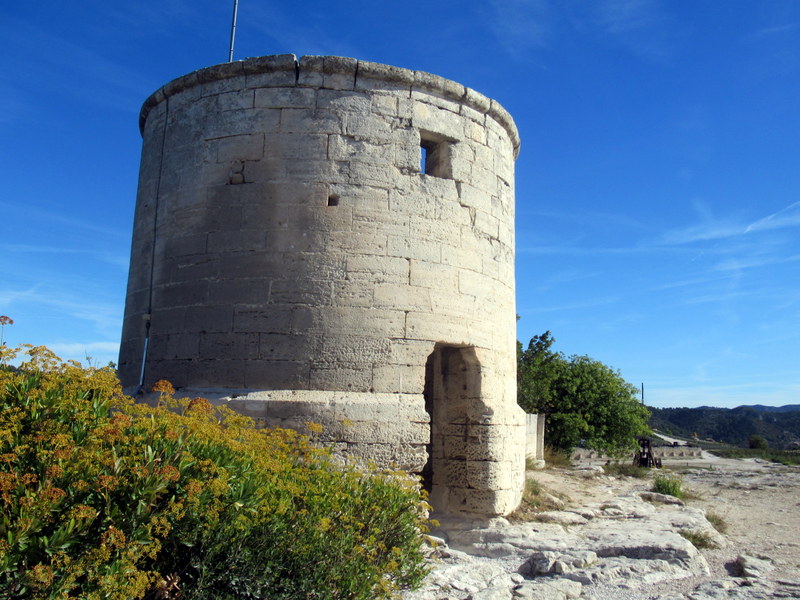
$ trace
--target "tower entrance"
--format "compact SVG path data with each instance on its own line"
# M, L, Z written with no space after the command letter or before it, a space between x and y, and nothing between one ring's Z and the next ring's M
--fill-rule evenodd
M474 348L442 344L438 344L427 360L424 393L426 410L430 416L431 432L427 463L423 472L423 484L429 493L431 503L437 511L459 510L463 493L451 494L456 488L462 491L469 486L469 446L476 441L471 438L470 417L481 404L481 367Z

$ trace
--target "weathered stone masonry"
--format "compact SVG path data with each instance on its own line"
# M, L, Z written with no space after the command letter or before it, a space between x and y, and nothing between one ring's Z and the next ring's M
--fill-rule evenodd
M244 60L203 69L170 82L145 101L140 118L143 146L119 371L128 390L165 378L189 394L212 396L265 423L304 428L308 421L324 425L322 438L347 453L425 473L436 510L504 515L518 504L524 480L525 419L516 402L514 268L514 162L520 142L512 119L499 104L466 87L430 74L346 58L284 55Z

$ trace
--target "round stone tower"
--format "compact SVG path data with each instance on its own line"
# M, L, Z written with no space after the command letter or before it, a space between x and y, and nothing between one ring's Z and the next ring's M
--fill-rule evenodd
M150 96L139 116L143 145L119 371L127 390L148 390L156 380L166 379L186 395L202 395L230 405L260 422L305 430L309 422L323 425L316 438L342 452L421 473L436 509L448 513L506 514L518 505L524 478L524 416L516 403L516 354L514 280L514 162L520 142L512 119L498 103L466 87L430 74L341 57L278 55L218 65L176 79Z

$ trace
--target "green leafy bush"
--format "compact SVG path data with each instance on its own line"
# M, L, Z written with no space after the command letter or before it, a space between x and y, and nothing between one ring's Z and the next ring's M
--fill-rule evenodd
M161 401L156 409L136 404L122 394L114 372L107 368L84 368L73 362L63 363L44 348L28 348L30 359L18 369L0 368L0 599L128 599L155 595L193 599L366 599L390 597L394 590L417 584L426 573L421 548L426 510L415 484L400 474L368 474L337 462L291 430L256 430L250 420L199 399L174 401L169 384L160 381Z
M680 499L684 497L684 492L682 489L682 480L679 475L672 473L658 473L654 478L652 491L663 494L673 496Z

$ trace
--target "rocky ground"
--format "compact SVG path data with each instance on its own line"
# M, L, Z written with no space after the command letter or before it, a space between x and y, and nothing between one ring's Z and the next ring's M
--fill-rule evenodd
M749 460L725 460L706 455L700 459L664 465L682 475L684 488L691 493L685 503L649 492L652 480L606 476L597 465L529 472L547 492L564 499L563 506L539 514L534 521L518 522L498 518L483 522L445 522L436 534L442 538L431 557L433 570L420 590L404 594L404 600L495 600L583 598L589 600L729 600L787 598L800 599L800 469ZM724 529L719 520L728 526L724 536L712 524ZM707 543L714 547L697 549Z

